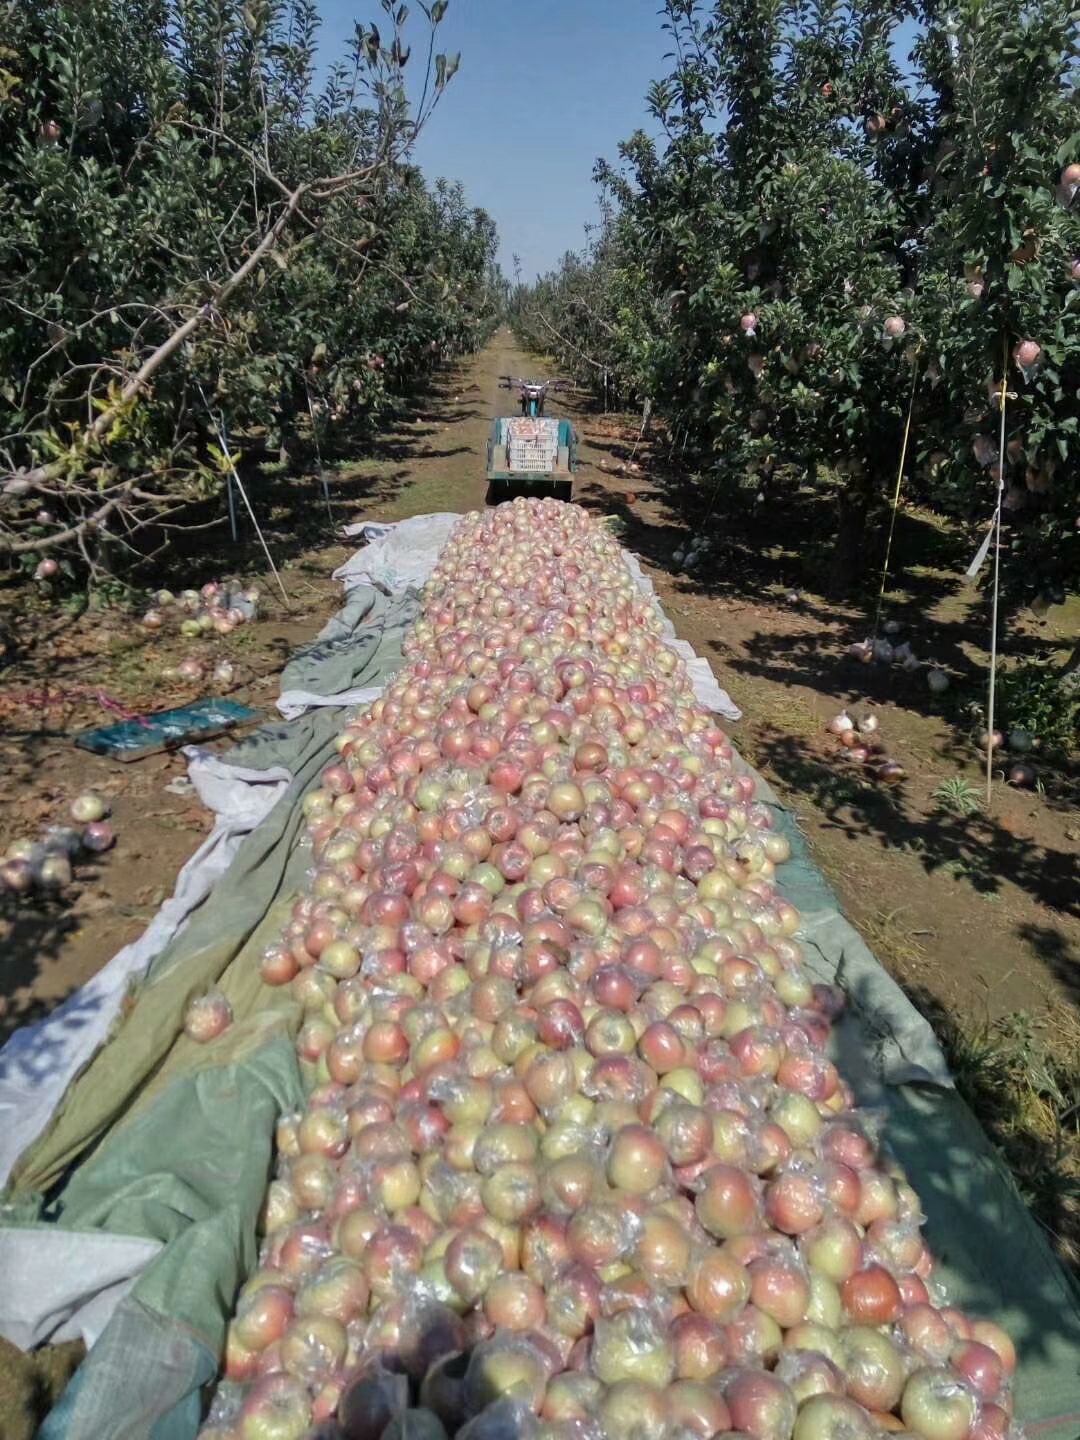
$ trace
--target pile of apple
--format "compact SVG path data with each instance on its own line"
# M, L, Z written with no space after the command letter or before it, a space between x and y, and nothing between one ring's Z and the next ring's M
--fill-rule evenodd
M158 590L153 597L153 603L142 616L141 623L148 631L162 630L170 620L174 620L179 633L190 640L211 634L226 635L257 617L260 598L258 587L241 588L236 582L208 582L199 590L184 590L177 595L167 590Z
M51 825L41 838L20 837L11 842L0 858L0 897L6 894L23 896L35 889L47 892L57 892L70 885L74 877L73 863L88 854L100 854L111 848L115 841L114 830L108 819L109 807L106 801L92 791L75 796L70 807L70 817L77 825Z
M185 590L177 594L164 589L154 593L152 606L142 615L141 624L149 632L175 633L188 640L205 640L215 636L226 637L238 628L254 621L259 615L260 592L257 586L241 588L237 582L207 582L200 590ZM229 688L237 677L235 667L228 658L220 658L216 663L192 652L175 665L165 665L160 672L160 679L169 682L202 682L208 678L217 686Z
M281 1119L258 1268L243 1287L228 1334L225 1374L205 1435L221 1440L446 1440L704 1440L731 1432L764 1440L864 1440L885 1430L933 1440L994 1440L1011 1434L1012 1344L1000 1328L946 1306L920 1228L920 1204L825 1052L840 995L810 981L802 965L798 914L775 886L789 847L712 717L695 702L682 662L661 638L658 610L638 592L612 536L570 505L522 500L461 519L427 587L403 672L339 737L339 757L304 803L314 867L281 937L261 961L266 983L290 987L304 1011L297 1047L311 1087L305 1111Z

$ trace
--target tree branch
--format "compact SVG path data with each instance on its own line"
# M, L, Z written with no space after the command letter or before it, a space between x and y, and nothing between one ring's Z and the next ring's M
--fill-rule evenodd
M594 368L602 372L606 370L606 366L589 356L565 336L555 329L538 310L528 312L539 320L551 334L563 344L576 353L581 359Z
M178 326L147 358L124 386L116 400L100 412L79 440L77 447L85 451L94 443L101 440L124 410L168 360L184 345L243 284L275 247L295 214L305 194L311 192L312 184L304 184L291 192L286 205L250 255L218 288L213 299L204 303L190 318ZM70 456L21 473L20 478L33 488L58 478L68 466ZM40 542L21 546L0 538L0 549L15 553L22 549L40 548ZM58 537L49 537L51 543L58 543Z

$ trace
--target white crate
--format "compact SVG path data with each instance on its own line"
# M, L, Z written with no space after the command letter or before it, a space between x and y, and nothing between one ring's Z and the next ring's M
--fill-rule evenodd
M558 420L535 419L531 420L512 421L508 427L507 455L508 469L514 471L534 472L539 471L547 472L555 469L558 453Z
M546 472L554 469L558 450L557 444L552 444L547 440L516 440L512 439L508 448L508 467L511 471L532 472Z

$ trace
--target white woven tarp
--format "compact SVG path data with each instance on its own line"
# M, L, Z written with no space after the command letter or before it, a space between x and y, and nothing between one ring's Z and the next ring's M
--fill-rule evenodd
M122 1298L131 1290L139 1273L162 1249L161 1241L99 1232L65 1231L57 1227L0 1229L0 1335L26 1352L42 1342L55 1344L81 1338L88 1348L94 1344Z
M346 527L343 533L350 538L362 537L366 544L334 573L334 578L341 580L347 592L358 584L367 583L390 594L400 594L411 586L420 587L426 582L460 514L443 512L412 517L396 523L362 522Z

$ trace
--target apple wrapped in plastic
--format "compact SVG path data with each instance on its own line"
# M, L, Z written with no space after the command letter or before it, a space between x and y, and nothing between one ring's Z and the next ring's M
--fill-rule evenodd
M232 1008L224 994L215 988L202 995L194 997L189 1003L184 1013L183 1027L187 1037L200 1044L209 1043L220 1036L233 1022Z
M312 861L307 882L259 964L265 984L290 991L301 1015L296 1044L309 1102L278 1124L276 1165L263 1213L259 1267L243 1288L229 1335L226 1374L246 1390L232 1430L244 1440L331 1434L338 1440L437 1439L656 1440L735 1433L764 1440L854 1440L904 1430L925 1440L1010 1440L1015 1352L1000 1327L942 1304L916 1198L825 1051L843 997L806 973L797 914L777 885L791 848L712 715L699 705L653 601L637 584L611 534L579 510L543 499L462 516L424 589L399 674L338 735L335 758L301 803ZM228 1018L215 996L197 1002L208 1039Z

